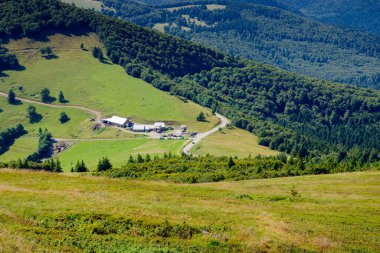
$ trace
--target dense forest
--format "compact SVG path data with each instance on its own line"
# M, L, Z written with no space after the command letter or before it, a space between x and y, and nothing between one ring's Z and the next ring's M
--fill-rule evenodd
M300 10L304 15L321 21L325 23L332 24L344 27L349 27L354 29L373 33L380 34L380 2L377 0L342 0L338 1L332 0L277 0L278 2Z
M211 47L215 48L232 55L252 59L288 70L313 77L339 82L380 89L380 37L356 31L343 29L323 24L283 10L286 7L273 3L266 3L267 6L259 5L262 1L247 1L259 4L246 3L235 1L197 1L159 6L144 5L130 0L125 1L103 0L104 5L109 8L103 9L103 13L128 20L140 25L152 27L160 23L166 32ZM207 9L206 3L222 4L227 7L223 9ZM188 6L185 8L167 9L180 6Z
M62 29L74 30L79 28L95 31L106 47L107 54L114 63L122 65L129 74L143 79L158 88L187 98L223 114L232 119L235 125L258 135L262 144L298 157L306 157L316 159L336 153L345 158L354 152L359 152L364 158L380 149L380 95L378 91L353 87L311 79L247 60L240 60L180 39L131 24L120 19L116 19L61 3L55 0L44 0L22 1L8 0L0 3L0 14L3 18L0 22L0 36L32 36L48 29L54 29L58 32ZM370 54L377 54L376 48Z

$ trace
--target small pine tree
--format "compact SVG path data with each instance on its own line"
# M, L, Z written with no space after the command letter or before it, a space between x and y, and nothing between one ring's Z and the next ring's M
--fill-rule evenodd
M84 49L84 44L82 43L81 42L80 47L83 51Z
M57 159L54 167L53 172L59 173L63 172L60 161Z
M146 162L150 162L151 160L151 158L149 154L146 154L145 160Z
M108 170L112 168L112 165L107 157L102 158L104 159L99 160L98 164L97 169L98 172L103 171L104 171Z
M235 164L235 163L233 159L232 158L231 156L229 159L228 166L228 168L230 168L236 165Z
M205 115L202 111L197 117L197 121L203 122L206 121Z
M41 90L41 100L43 103L47 103L50 102L50 90L47 88L45 88Z
M81 162L77 161L74 171L77 172L87 172L88 170L83 160Z
M66 103L66 100L62 91L61 92L60 90L58 99L60 103Z
M13 90L11 89L10 88L8 95L8 103L11 104L16 104L17 100L16 102L16 96Z
M60 114L59 121L63 124L69 121L70 119L68 115L64 112L63 112Z
M137 156L137 163L143 163L144 161L143 157L139 154Z
M128 161L128 164L133 164L134 162L134 160L131 154Z

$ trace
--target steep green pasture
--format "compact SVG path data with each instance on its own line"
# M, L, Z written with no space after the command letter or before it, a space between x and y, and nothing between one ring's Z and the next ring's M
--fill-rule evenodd
M380 252L380 172L368 172L230 182L189 185L160 182L123 180L81 176L70 174L54 174L35 172L0 170L0 252L184 252ZM290 195L292 190L298 192L297 196Z
M196 122L196 116L202 111L207 112L209 111L191 102L186 103L177 98L159 90L145 82L127 75L122 67L107 62L101 63L91 55L91 51L79 50L82 42L86 48L90 49L94 46L101 46L94 34L79 36L71 36L59 34L47 37L47 41L36 41L29 39L25 39L10 42L7 46L11 51L16 53L25 70L19 71L5 71L7 76L0 78L0 90L6 92L13 87L19 96L39 100L40 96L39 92L45 87L49 88L53 96L57 97L60 90L62 90L69 104L78 105L101 111L104 116L117 115L131 118L138 122L168 121L178 125L185 124L195 131L203 131L212 128L218 121L216 117L208 117L209 122L202 123ZM56 58L48 60L40 56L39 48L44 46L52 46ZM19 86L23 86L23 91L18 91Z
M170 152L173 154L181 153L181 149L184 142L183 140L162 140L142 138L143 139L113 140L91 141L79 141L67 150L59 155L58 156L62 164L63 170L67 172L70 170L72 163L75 167L76 161L84 160L84 161L90 170L95 169L100 158L107 157L111 160L112 166L119 167L127 163L130 155L136 156L139 153L143 155L148 153L152 156Z

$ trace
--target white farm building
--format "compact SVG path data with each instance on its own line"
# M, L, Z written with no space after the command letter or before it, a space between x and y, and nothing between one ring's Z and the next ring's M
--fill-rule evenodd
M126 118L124 118L116 116L112 116L111 118L102 119L102 121L103 123L124 128L129 126L133 123L131 121Z
M152 125L144 124L134 124L132 130L136 132L144 132L157 131L161 131L165 129L165 123L161 122L156 122Z

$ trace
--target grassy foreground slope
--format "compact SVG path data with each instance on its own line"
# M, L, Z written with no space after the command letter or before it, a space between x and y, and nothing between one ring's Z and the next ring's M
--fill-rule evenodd
M236 156L241 158L245 157L258 155L267 156L277 155L279 152L269 149L268 147L262 146L258 144L258 138L252 134L247 131L236 128L231 128L233 129L226 128L211 135L207 137L198 144L194 146L191 152L196 155L209 154L213 156Z
M89 251L156 252L160 249L164 252L334 252L378 252L380 243L380 215L378 211L380 207L380 172L368 172L233 182L192 185L175 184L163 182L143 182L19 171L1 170L0 175L0 222L0 251L6 252L67 251L74 252ZM290 193L294 186L300 196L292 197Z
M33 39L23 39L9 42L6 46L10 51L16 53L20 63L27 69L20 71L5 71L6 76L0 79L0 90L6 92L11 88L17 90L21 84L24 88L23 92L18 92L18 95L40 101L39 91L48 86L53 96L57 97L61 89L71 104L79 105L101 111L104 116L113 114L126 117L130 117L138 122L169 121L175 124L185 124L195 131L204 131L213 127L219 120L215 117L208 117L209 122L197 122L196 117L202 111L212 114L206 109L191 102L186 103L177 98L157 89L140 79L134 78L126 74L122 67L109 63L101 63L93 57L90 51L93 46L102 47L95 34L91 34L77 36L60 34L43 36ZM39 49L46 46L51 46L57 58L48 60L41 57ZM89 51L80 50L81 42Z

